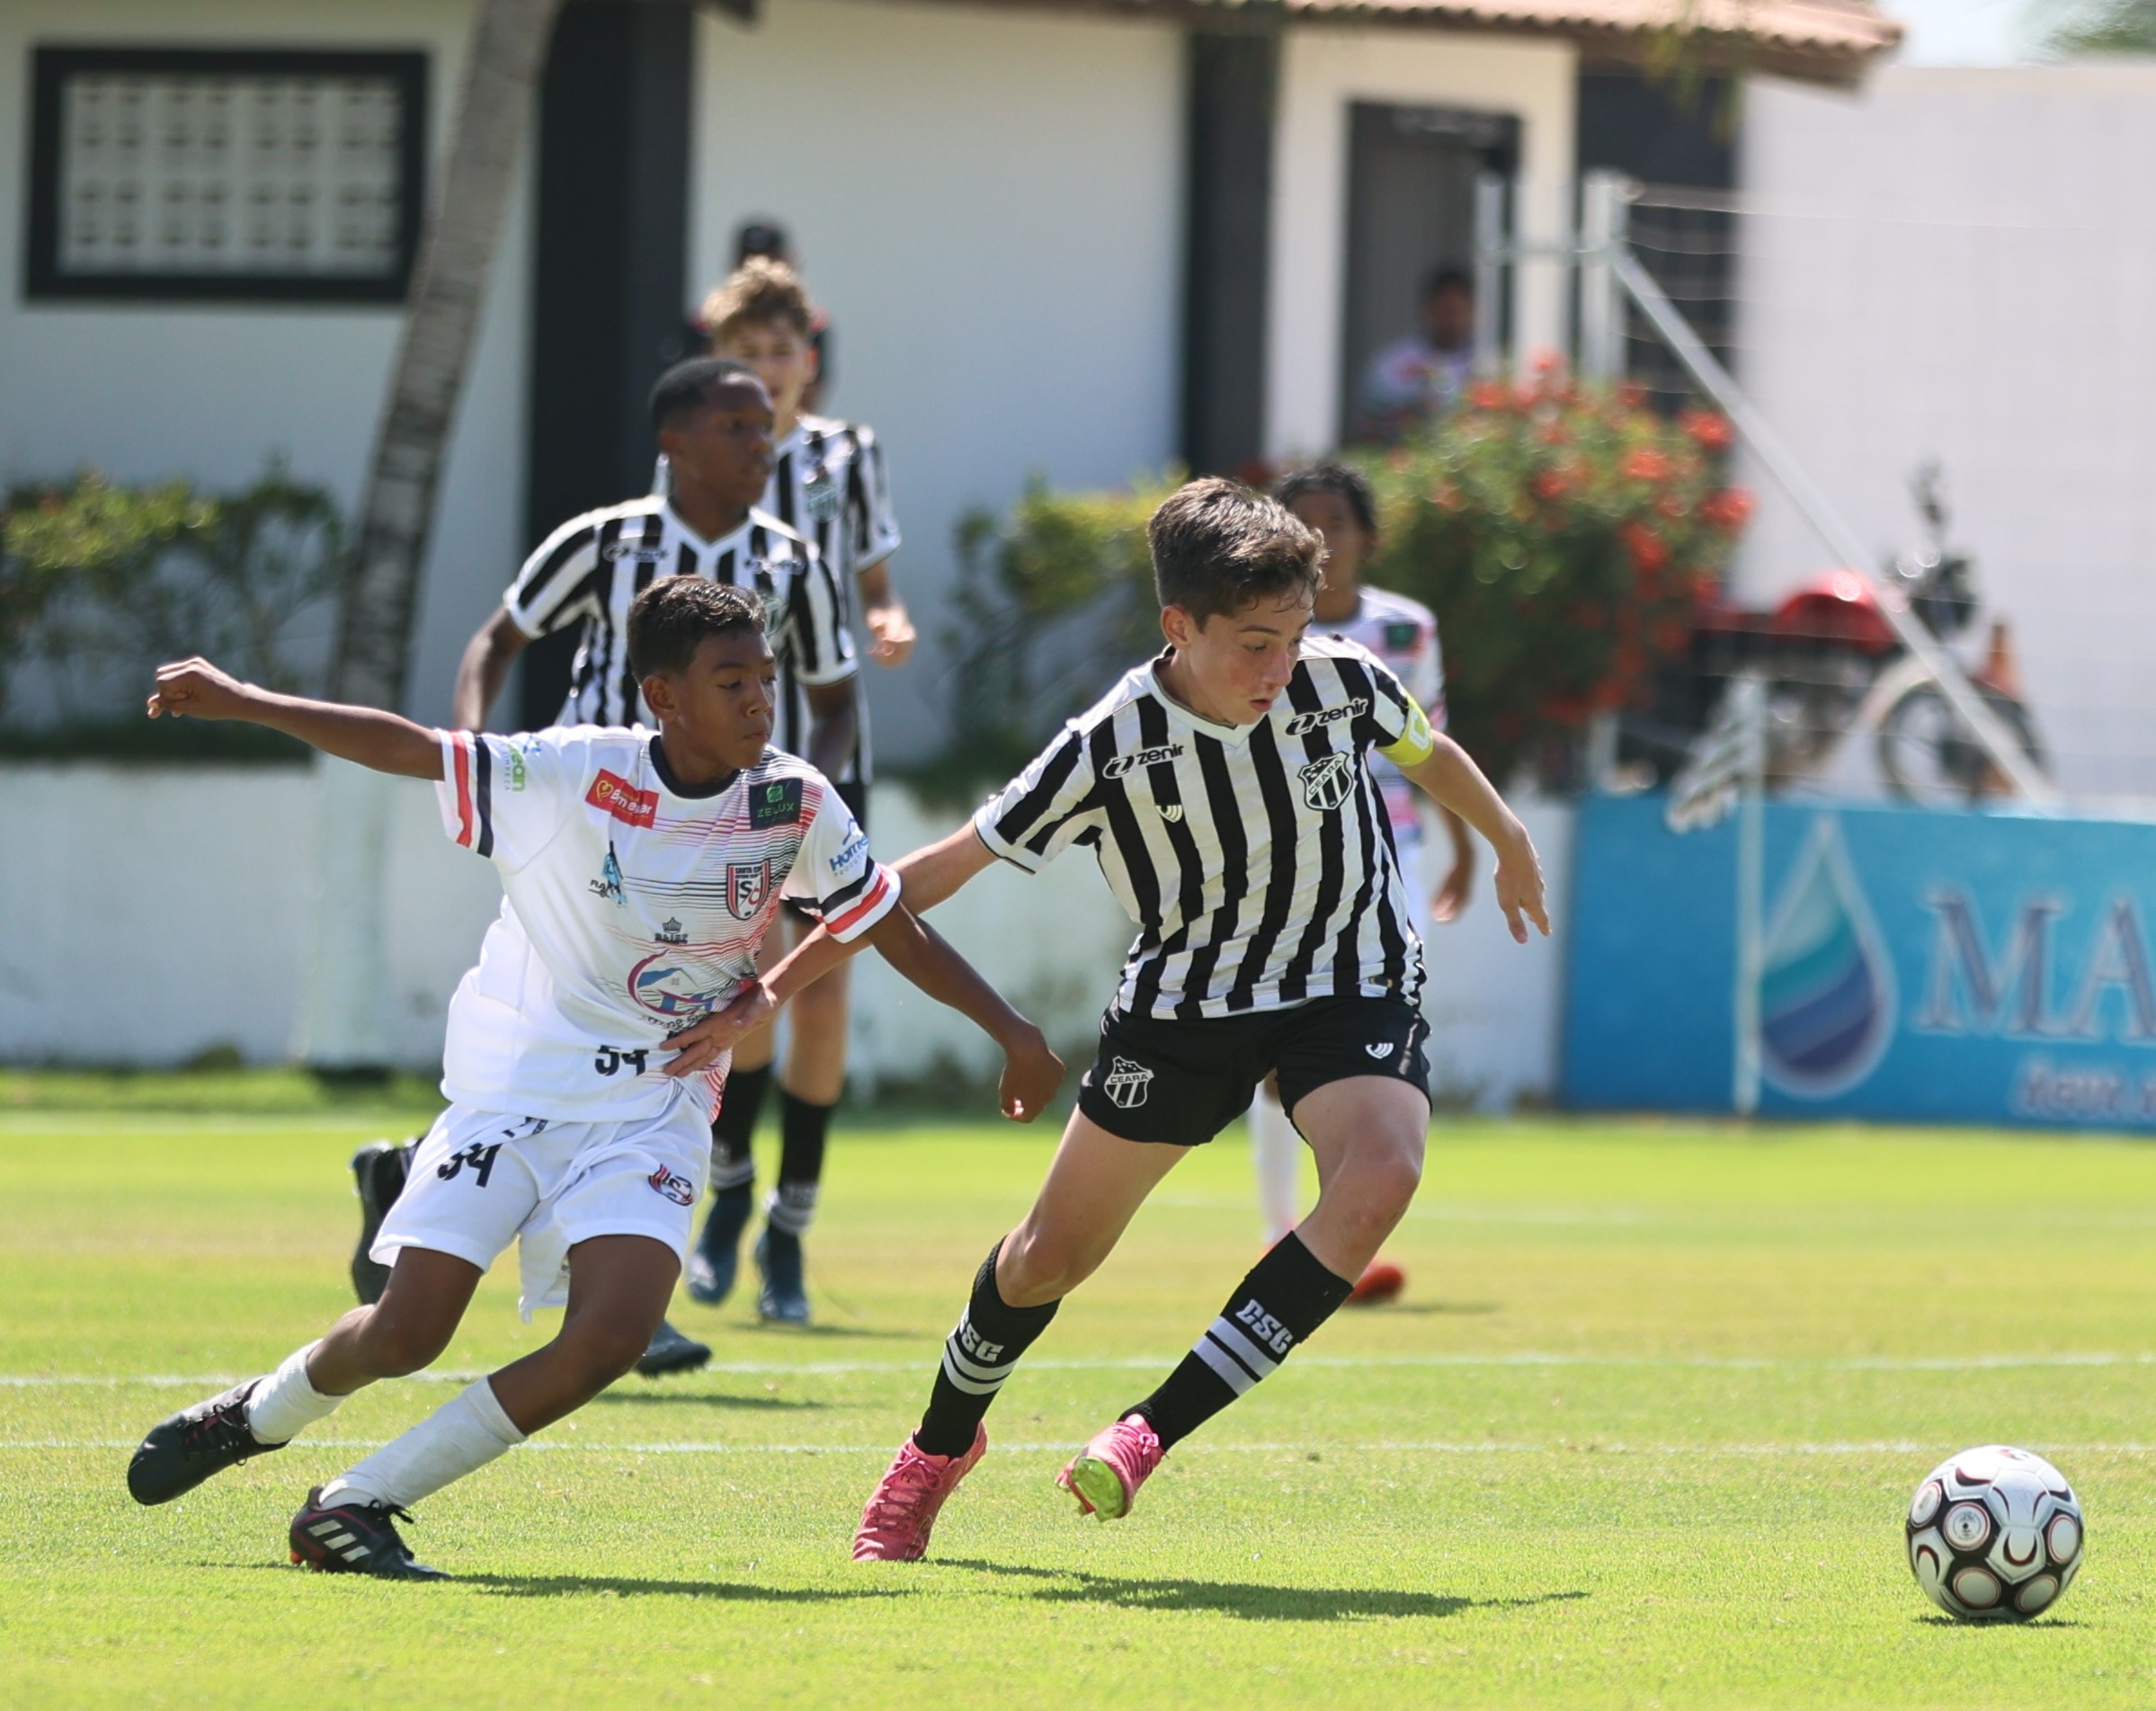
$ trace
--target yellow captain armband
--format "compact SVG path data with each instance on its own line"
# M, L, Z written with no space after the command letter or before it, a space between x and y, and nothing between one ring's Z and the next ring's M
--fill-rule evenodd
M1433 729L1425 712L1412 696L1407 696L1408 718L1402 735L1390 744L1378 747L1376 752L1401 768L1411 767L1428 758L1434 750L1435 740Z

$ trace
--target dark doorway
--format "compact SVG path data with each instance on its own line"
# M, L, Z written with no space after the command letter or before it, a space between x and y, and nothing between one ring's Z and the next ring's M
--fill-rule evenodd
M1472 276L1474 268L1475 180L1485 171L1509 175L1517 169L1519 126L1514 117L1453 109L1356 103L1351 113L1347 281L1342 317L1343 359L1339 416L1343 440L1355 434L1361 382L1372 358L1384 347L1416 330L1423 286L1439 269L1457 268Z
M537 197L526 538L533 547L570 517L647 492L656 454L645 403L656 375L688 352L683 305L694 9L687 4L611 4L605 0L570 0L560 15L539 89ZM522 656L518 707L524 729L553 724L562 706L575 642L574 631L535 643Z

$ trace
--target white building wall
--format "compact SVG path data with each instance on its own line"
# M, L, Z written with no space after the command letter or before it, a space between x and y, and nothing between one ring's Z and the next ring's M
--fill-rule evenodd
M25 301L22 290L31 49L40 44L423 49L429 55L430 144L440 164L461 82L470 0L343 0L332 9L278 0L11 0L0 9L0 483L63 477L87 464L128 482L188 477L211 491L248 484L279 454L298 479L329 487L350 514L356 508L402 316L394 306ZM411 709L422 717L446 717L451 678L464 640L498 598L521 557L530 224L528 187L515 196L487 298L475 362L453 432L426 576Z
M2156 64L2130 62L1992 70L1883 69L1856 95L1759 83L1747 94L1742 136L1744 225L1740 378L1863 540L1884 555L1917 538L1906 482L1920 461L1944 462L1958 539L1974 550L1987 605L2010 619L2029 696L2068 791L2156 797L2156 208L2146 182L2156 156ZM1752 599L1769 598L1822 565L1823 550L1777 492L1755 476L1763 503L1741 566L1740 588Z
M1033 473L1061 488L1104 487L1162 466L1176 449L1183 109L1181 36L1170 26L983 8L915 7L842 0L769 0L753 28L708 10L700 13L688 303L729 269L735 227L750 216L775 217L789 229L808 283L835 327L833 412L871 423L886 441L904 545L894 566L928 646L902 672L868 668L880 752L916 754L937 741L949 694L934 646L956 568L953 528L968 509L1006 506Z
M1528 236L1554 231L1575 159L1576 50L1568 43L1370 29L1298 29L1286 36L1273 160L1274 182L1265 442L1269 457L1284 459L1325 452L1335 441L1341 394L1341 329L1348 253L1350 109L1357 101L1444 106L1514 116L1522 122L1520 172L1528 185L1522 227ZM1560 344L1562 298L1555 268L1529 267L1523 280L1520 345L1555 347Z
M110 767L0 767L0 827L37 826L39 835L0 837L0 1063L170 1065L225 1045L257 1064L291 1057L318 907L315 849L323 791L307 769ZM1073 851L1032 878L997 863L931 918L939 929L1064 1050L1080 1073L1134 930L1084 852ZM1561 940L1513 945L1490 898L1486 849L1476 896L1462 921L1439 931L1430 950L1433 1076L1441 1098L1496 1107L1548 1096L1556 1083ZM432 1074L439 1066L447 1003L501 902L494 869L444 838L431 789L396 780L388 842L387 980L389 1042L396 1063ZM994 1047L961 1017L927 1000L869 952L858 962L850 1056L855 1087L928 1083L951 1070L980 1076L995 1067ZM872 804L878 848L902 853L948 832L959 817L885 784ZM1561 933L1569 878L1572 809L1529 803L1525 813L1552 883L1551 909Z

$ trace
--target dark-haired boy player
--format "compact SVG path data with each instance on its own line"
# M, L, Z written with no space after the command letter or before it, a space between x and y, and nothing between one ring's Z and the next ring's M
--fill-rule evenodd
M1318 1159L1323 1190L1311 1214L1258 1261L1176 1369L1070 1460L1058 1482L1103 1519L1123 1517L1164 1452L1266 1377L1339 1307L1417 1189L1428 1121L1421 958L1383 803L1365 759L1375 749L1494 845L1496 897L1517 940L1547 925L1539 865L1528 834L1469 758L1430 724L1394 675L1360 645L1309 634L1323 554L1320 539L1277 502L1223 479L1189 483L1154 512L1149 533L1167 651L1127 675L959 831L900 863L910 900L932 907L999 857L1029 873L1074 843L1088 847L1139 929L1073 1117L1032 1211L989 1252L945 1350L926 1412L868 1501L853 1551L860 1560L921 1557L940 1507L985 1450L984 1412L1065 1297L1100 1265L1146 1196L1187 1153L1235 1119L1269 1071ZM773 1000L782 1001L836 949L817 933L765 977ZM733 1023L725 1018L682 1037L684 1071L728 1041Z
M742 361L759 374L773 398L776 450L765 508L810 540L863 621L859 651L881 666L903 665L914 646L914 630L892 581L891 560L899 545L881 444L867 425L805 414L805 398L820 373L812 305L796 272L780 259L753 255L709 296L700 315L715 354ZM844 1083L850 1014L849 978L842 967L802 993L788 1012L788 1040L779 1079L780 1154L776 1181L764 1203L765 1228L753 1251L761 1278L758 1309L766 1320L804 1324L810 1318L803 1243L816 1212L830 1127ZM768 1028L738 1043L732 1096L714 1127L713 1205L686 1273L686 1288L699 1302L717 1305L735 1285L741 1239L754 1210L753 1137L772 1074L775 1030ZM866 826L871 768L866 698L858 674L849 686L854 699L853 751L825 768L858 819Z
M486 1267L514 1240L519 1245L524 1310L566 1305L561 1330L543 1347L470 1386L413 1429L312 1491L289 1530L293 1559L319 1570L411 1579L439 1573L416 1563L395 1528L406 1509L581 1406L628 1370L647 1345L678 1277L708 1166L708 1126L728 1067L722 1056L684 1077L665 1073L672 1035L741 1000L744 1019L765 1007L755 954L785 896L810 902L831 939L875 945L910 981L981 1023L1005 1048L1004 1112L1029 1120L1056 1089L1062 1070L1038 1033L900 903L900 881L874 860L843 802L815 768L771 747L776 672L761 602L746 591L676 576L638 596L624 627L636 682L658 730L588 725L511 737L427 729L390 713L275 694L236 681L200 658L160 667L148 712L260 724L379 771L433 781L446 833L497 867L506 900L450 1004L441 1092L451 1101L429 1132L372 1250L390 1269L386 1290L267 1373L156 1425L129 1464L129 1490L145 1505L174 1500L222 1469L285 1445L366 1384L425 1368L447 1346Z
M642 591L662 578L687 575L753 590L764 607L779 671L775 747L806 759L831 778L845 778L856 753L855 659L841 584L810 543L759 506L772 473L774 414L771 395L752 370L728 359L703 357L676 364L661 376L651 394L652 425L673 471L671 490L583 514L563 524L530 555L494 614L472 637L460 663L452 702L451 721L459 729L480 730L514 660L530 640L575 624L582 629L560 726L648 724L627 642L627 614ZM381 1217L402 1190L411 1149L377 1142L352 1160L362 1206L362 1234L352 1273L362 1301L378 1293L384 1275L365 1255ZM639 1368L648 1376L703 1365L710 1349L664 1324Z

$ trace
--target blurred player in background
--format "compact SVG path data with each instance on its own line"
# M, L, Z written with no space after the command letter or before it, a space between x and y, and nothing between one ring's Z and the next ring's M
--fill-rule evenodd
M856 656L844 619L845 593L833 570L804 538L759 506L775 461L773 400L753 371L730 360L705 357L676 364L661 376L651 395L652 422L672 470L670 490L571 519L531 553L496 613L474 635L459 664L451 720L459 730L480 730L516 656L531 639L575 625L581 636L560 726L649 724L627 641L627 616L639 593L658 580L687 574L751 591L768 619L779 673L775 745L840 778L857 767ZM367 1255L374 1232L404 1186L411 1149L378 1142L352 1160L362 1208L362 1236L352 1270L362 1301L378 1296L386 1275ZM639 1367L648 1376L699 1366L709 1359L709 1348L664 1324Z
M708 1126L726 1076L723 1056L687 1077L665 1073L671 1037L735 1001L767 1006L754 957L786 895L808 902L833 939L873 943L909 980L980 1022L1006 1049L1005 1114L1029 1119L1053 1093L1063 1071L1039 1034L899 903L899 881L875 860L838 792L809 764L770 747L779 673L753 593L673 575L644 592L625 615L629 673L658 730L591 724L511 737L426 729L391 713L279 695L236 682L200 658L160 668L149 713L256 723L379 772L433 781L446 835L497 867L505 903L450 1005L440 1115L372 1247L390 1276L379 1303L357 1308L270 1372L169 1417L152 1429L129 1466L129 1491L142 1504L169 1502L225 1468L285 1446L365 1385L428 1368L445 1350L487 1267L515 1241L525 1309L566 1306L561 1328L544 1346L469 1386L417 1425L312 1491L288 1530L292 1559L318 1571L428 1580L396 1528L408 1508L583 1405L627 1371L647 1345L677 1279L709 1161Z
M910 657L916 636L891 578L891 559L901 540L892 510L881 446L867 425L805 414L805 399L819 371L813 307L796 273L780 260L752 255L708 299L701 316L716 354L747 364L762 379L774 401L776 449L764 508L812 542L849 601L857 600L863 634L847 641L879 664L897 667ZM786 1057L780 1074L780 1160L754 1254L760 1274L759 1313L768 1321L805 1324L810 1317L803 1243L816 1211L830 1124L843 1087L850 1003L848 973L842 967L803 993L788 1013ZM729 1100L714 1131L713 1205L686 1276L690 1295L708 1306L726 1300L736 1282L741 1240L754 1209L752 1139L772 1075L775 1034L769 1027L740 1043ZM860 823L867 824L870 762L865 697L858 677L852 682L854 749L824 763Z
M1291 473L1276 485L1273 495L1324 540L1324 580L1314 599L1313 631L1360 643L1389 668L1425 710L1435 729L1446 728L1441 655L1434 615L1419 602L1362 584L1362 568L1378 540L1374 497L1360 473L1341 464L1322 464ZM1382 796L1414 929L1426 944L1432 924L1450 922L1466 903L1474 879L1474 847L1458 815L1425 798L1389 760L1375 753L1368 762ZM1272 1077L1259 1088L1250 1116L1252 1154L1268 1243L1279 1241L1299 1219L1303 1142L1280 1104ZM1349 1304L1369 1305L1396 1297L1405 1280L1398 1267L1378 1259L1365 1269ZM1426 875L1427 819L1432 814L1443 824L1449 848L1449 862L1443 882L1432 892Z
M1242 1115L1258 1082L1276 1071L1289 1109L1319 1159L1322 1189L1314 1210L1260 1259L1178 1367L1072 1457L1059 1479L1085 1512L1117 1519L1172 1447L1270 1374L1338 1309L1407 1208L1419 1181L1430 1114L1420 998L1422 962L1379 791L1364 762L1373 749L1393 759L1419 789L1457 811L1497 848L1497 896L1516 940L1548 927L1539 866L1528 835L1481 773L1368 648L1312 631L1323 546L1276 501L1226 480L1189 483L1158 507L1148 528L1166 651L1129 673L956 833L899 864L914 906L932 908L999 858L1029 874L1074 844L1084 847L1139 928L1069 1125L1031 1211L987 1255L944 1350L925 1412L868 1501L853 1547L857 1560L919 1559L941 1505L986 1450L985 1412L1066 1296L1102 1264L1140 1206L1181 1158ZM782 1001L836 949L815 934L766 977L772 1001ZM689 1073L733 1038L725 1017L683 1031L674 1072Z
M734 263L736 270L753 258L764 258L785 265L799 276L803 266L784 227L765 217L744 221L736 228ZM802 393L801 410L811 414L820 410L820 400L828 394L833 383L835 336L827 312L812 305L809 338L815 358L814 375ZM699 343L708 343L708 330L700 315L693 326Z

